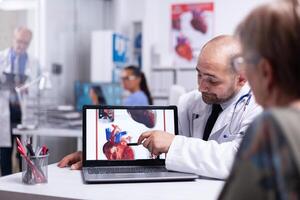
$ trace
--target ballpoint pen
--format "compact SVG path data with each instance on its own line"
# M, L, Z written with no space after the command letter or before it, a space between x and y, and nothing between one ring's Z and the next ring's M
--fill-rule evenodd
M127 143L127 146L137 146L141 144L135 143Z
M30 156L35 156L35 154L32 148L32 145L30 144L26 144L27 151L28 151Z

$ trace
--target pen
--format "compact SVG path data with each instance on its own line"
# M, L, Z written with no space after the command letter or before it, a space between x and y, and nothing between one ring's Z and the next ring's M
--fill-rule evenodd
M30 156L35 156L35 154L32 148L31 144L26 144L27 151L29 152Z
M42 151L42 146L37 152L36 156L37 154L37 156L41 155Z
M40 171L39 170L35 165L32 160L30 160L26 154L26 151L24 147L18 137L16 137L17 145L18 143L17 149L22 156L23 156L27 163L29 168L32 170L32 174L34 175L35 181L36 179L37 183L39 183L43 182L45 179L45 178L44 174Z
M46 155L48 153L48 149L46 145L43 145L42 148L42 153L41 151L42 155Z
M26 150L22 144L18 137L16 137L16 139L18 147L17 147L20 152L21 154L21 152L26 155Z
M138 146L140 144L136 143L127 143L127 146Z
M35 155L39 156L37 155L40 155L38 153L40 149L40 147L38 145L35 150Z

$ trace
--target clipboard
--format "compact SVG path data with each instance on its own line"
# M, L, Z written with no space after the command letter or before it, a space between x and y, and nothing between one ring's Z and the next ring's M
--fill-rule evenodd
M13 89L17 86L22 85L25 83L28 78L28 76L26 75L18 74L3 72L3 73L0 80L0 88L3 89Z

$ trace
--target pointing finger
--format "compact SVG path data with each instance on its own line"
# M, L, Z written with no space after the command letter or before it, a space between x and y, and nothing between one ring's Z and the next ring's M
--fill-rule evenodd
M151 131L147 131L147 132L142 133L139 138L137 143L140 144L141 144L143 140L149 137L152 133Z

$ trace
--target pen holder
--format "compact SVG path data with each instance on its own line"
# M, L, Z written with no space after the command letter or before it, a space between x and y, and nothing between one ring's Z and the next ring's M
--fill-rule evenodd
M31 184L31 185L35 184L46 183L48 182L48 160L49 154L45 154L47 155L33 156L22 156L22 182L26 184Z

